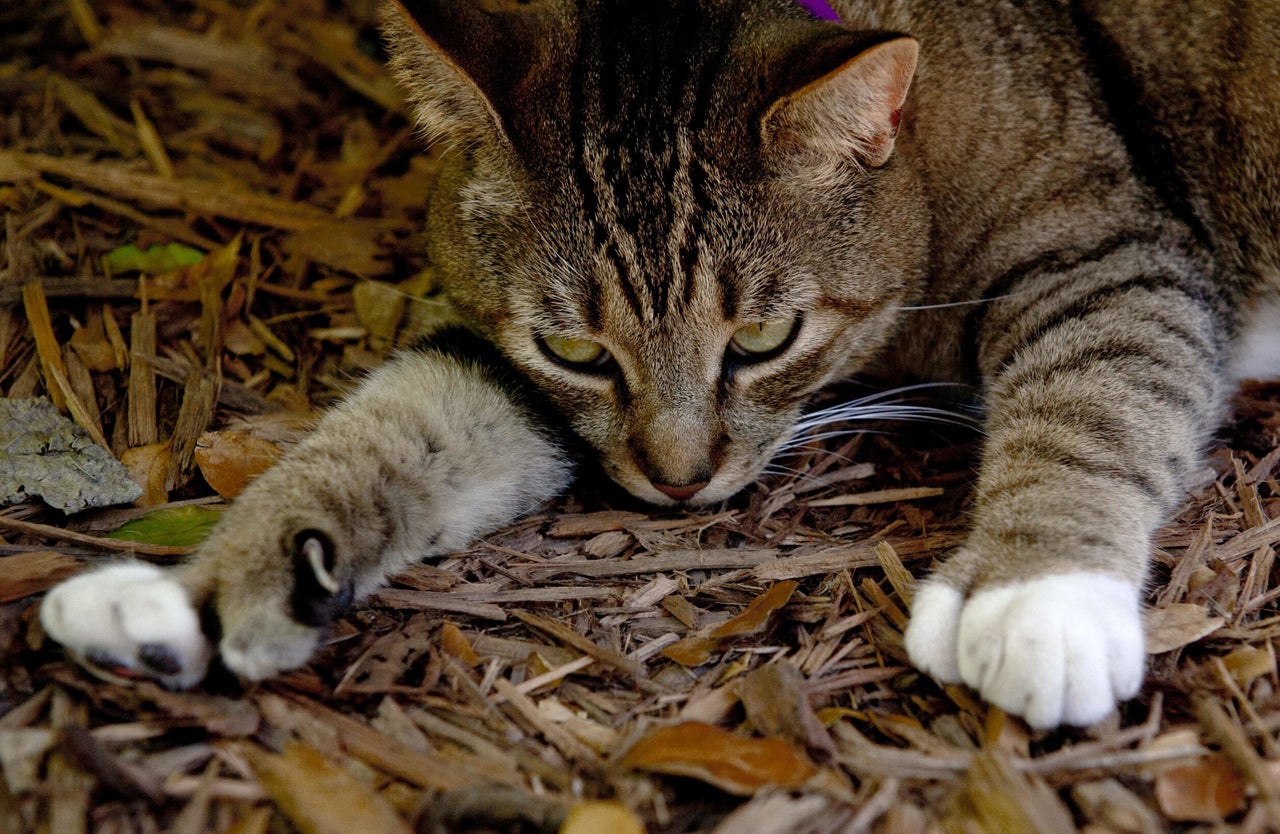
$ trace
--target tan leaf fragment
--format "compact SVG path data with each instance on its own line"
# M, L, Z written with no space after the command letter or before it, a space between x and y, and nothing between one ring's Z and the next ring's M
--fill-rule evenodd
M313 748L297 743L286 744L282 754L269 753L254 745L244 745L239 748L253 768L264 788L279 808L301 834L407 834L409 828L386 800L343 768Z
M738 682L739 694L748 717L757 731L764 735L780 737L807 750L820 762L829 763L836 759L835 744L807 701L804 676L795 665L785 660L757 668Z
M1273 674L1276 668L1275 656L1268 649L1244 646L1233 651L1221 659L1233 678L1244 688L1255 680L1260 677Z
M157 506L168 502L168 491L166 486L171 456L171 443L167 441L129 448L122 453L120 459L128 471L130 478L143 487L143 495L135 500L135 505L141 507Z
M1222 627L1226 623L1222 617L1210 616L1206 606L1186 603L1173 603L1161 608L1150 609L1145 616L1146 648L1147 654L1160 654L1197 642Z
M450 622L445 622L440 631L439 641L441 649L446 653L469 666L475 666L480 662L480 658L458 626Z
M779 738L747 738L698 722L686 722L661 729L634 745L620 761L624 767L698 779L735 795L750 795L766 787L799 787L820 774L820 770L801 753Z
M1157 803L1167 818L1180 821L1217 822L1243 809L1246 799L1244 778L1225 756L1214 754L1189 764L1168 768L1157 774L1155 780L1155 792Z
M0 560L0 604L15 601L45 590L78 572L80 568L79 561L68 555L51 551L31 551L7 556Z
M239 495L250 482L273 465L283 451L279 446L248 431L232 430L204 432L197 440L194 456L196 464L205 480L223 498L231 499Z
M672 660L685 666L697 666L705 663L724 640L728 638L750 634L763 629L770 615L786 604L798 585L797 581L787 580L775 584L749 604L740 614L712 629L707 634L687 637L664 649L662 654Z
M373 340L380 340L384 346L394 339L400 322L404 315L407 299L405 293L391 284L375 281L364 281L353 287L352 294L356 315L361 324L366 328Z
M584 801L573 806L559 830L559 834L635 834L644 834L645 827L638 817L622 804L614 801Z

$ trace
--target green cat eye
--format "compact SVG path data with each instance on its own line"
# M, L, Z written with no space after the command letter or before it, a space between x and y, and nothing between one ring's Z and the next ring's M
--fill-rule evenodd
M600 366L610 357L605 348L597 342L585 339L555 336L545 336L540 339L540 343L552 358L569 365L580 366Z
M799 317L791 317L753 323L740 328L732 335L729 349L740 356L755 359L762 359L781 350L789 341L796 331L799 321Z

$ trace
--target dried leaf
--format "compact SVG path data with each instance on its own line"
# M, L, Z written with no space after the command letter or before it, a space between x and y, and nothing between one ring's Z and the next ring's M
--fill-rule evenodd
M251 481L273 465L283 451L279 446L248 431L232 430L204 432L197 440L194 457L197 466L208 484L221 496L229 500L238 496Z
M625 806L620 803L612 801L584 801L573 806L559 830L559 834L602 834L606 831L610 834L644 834L645 827L638 817Z
M203 541L221 516L221 512L204 506L189 505L159 509L125 524L108 534L108 538L162 545L187 547L196 545Z
M444 652L470 666L474 666L479 663L480 659L467 639L456 625L450 622L445 622L441 629L439 639L439 645Z
M736 685L748 717L758 732L768 736L777 736L804 748L819 761L828 764L836 759L835 745L825 728L810 706L806 695L804 677L794 664L784 660L758 668L747 675Z
M740 614L714 628L707 635L687 637L664 649L662 654L672 660L686 666L697 666L705 663L724 639L753 633L764 628L770 615L787 603L798 585L796 581L788 580L775 584L757 598Z
M384 257L386 253L379 240L380 230L376 225L358 220L348 219L315 224L290 235L283 241L283 247L291 254L363 276L375 276L389 273L393 267L392 262Z
M1166 769L1157 774L1155 780L1155 795L1161 811L1170 819L1182 821L1217 822L1241 810L1245 804L1245 780L1224 755L1210 755L1194 763Z
M799 787L820 774L819 769L802 754L783 740L775 738L746 738L700 722L686 722L659 730L631 747L620 763L630 768L699 779L735 795L749 795L767 787Z
M22 552L0 558L0 604L11 602L45 590L78 572L80 564L76 559L65 554L49 551Z
M1259 677L1272 674L1275 670L1275 659L1273 654L1266 649L1244 646L1231 652L1222 659L1224 664L1230 673L1242 687L1246 687Z
M256 772L264 788L300 834L407 834L409 829L387 801L341 766L331 761L314 748L291 742L280 755L266 752L256 746L245 745L240 748Z
M1151 608L1146 615L1146 650L1148 654L1161 654L1196 642L1221 628L1226 623L1222 617L1209 616L1207 606L1184 603L1174 603L1162 608Z
M375 281L367 281L356 285L352 291L356 315L361 324L367 329L371 337L389 342L394 338L399 324L404 314L407 298L404 292L391 284Z
M121 461L128 470L131 478L142 487L142 495L135 501L135 505L142 507L156 506L168 502L167 475L170 467L171 451L171 443L167 441L127 449L121 456Z

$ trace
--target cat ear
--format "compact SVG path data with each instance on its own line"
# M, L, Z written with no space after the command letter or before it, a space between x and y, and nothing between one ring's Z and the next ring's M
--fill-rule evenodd
M382 28L392 57L389 64L428 140L446 139L468 145L496 138L507 141L511 108L517 100L522 83L532 72L543 26L536 3L526 4L448 0L387 0L382 7Z
M886 164L893 149L899 118L917 64L918 44L914 38L899 36L861 51L835 69L778 99L766 112L761 126L764 145L785 152L806 151L828 158L854 158L871 168Z

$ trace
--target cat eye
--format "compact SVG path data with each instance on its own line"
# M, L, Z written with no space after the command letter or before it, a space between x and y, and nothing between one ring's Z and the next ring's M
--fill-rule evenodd
M602 367L612 358L607 350L599 343L591 340L556 336L545 336L538 339L539 344L552 359L562 364L580 369Z
M799 328L800 316L752 323L737 329L731 338L728 350L737 357L751 361L762 361L777 355L789 345Z

